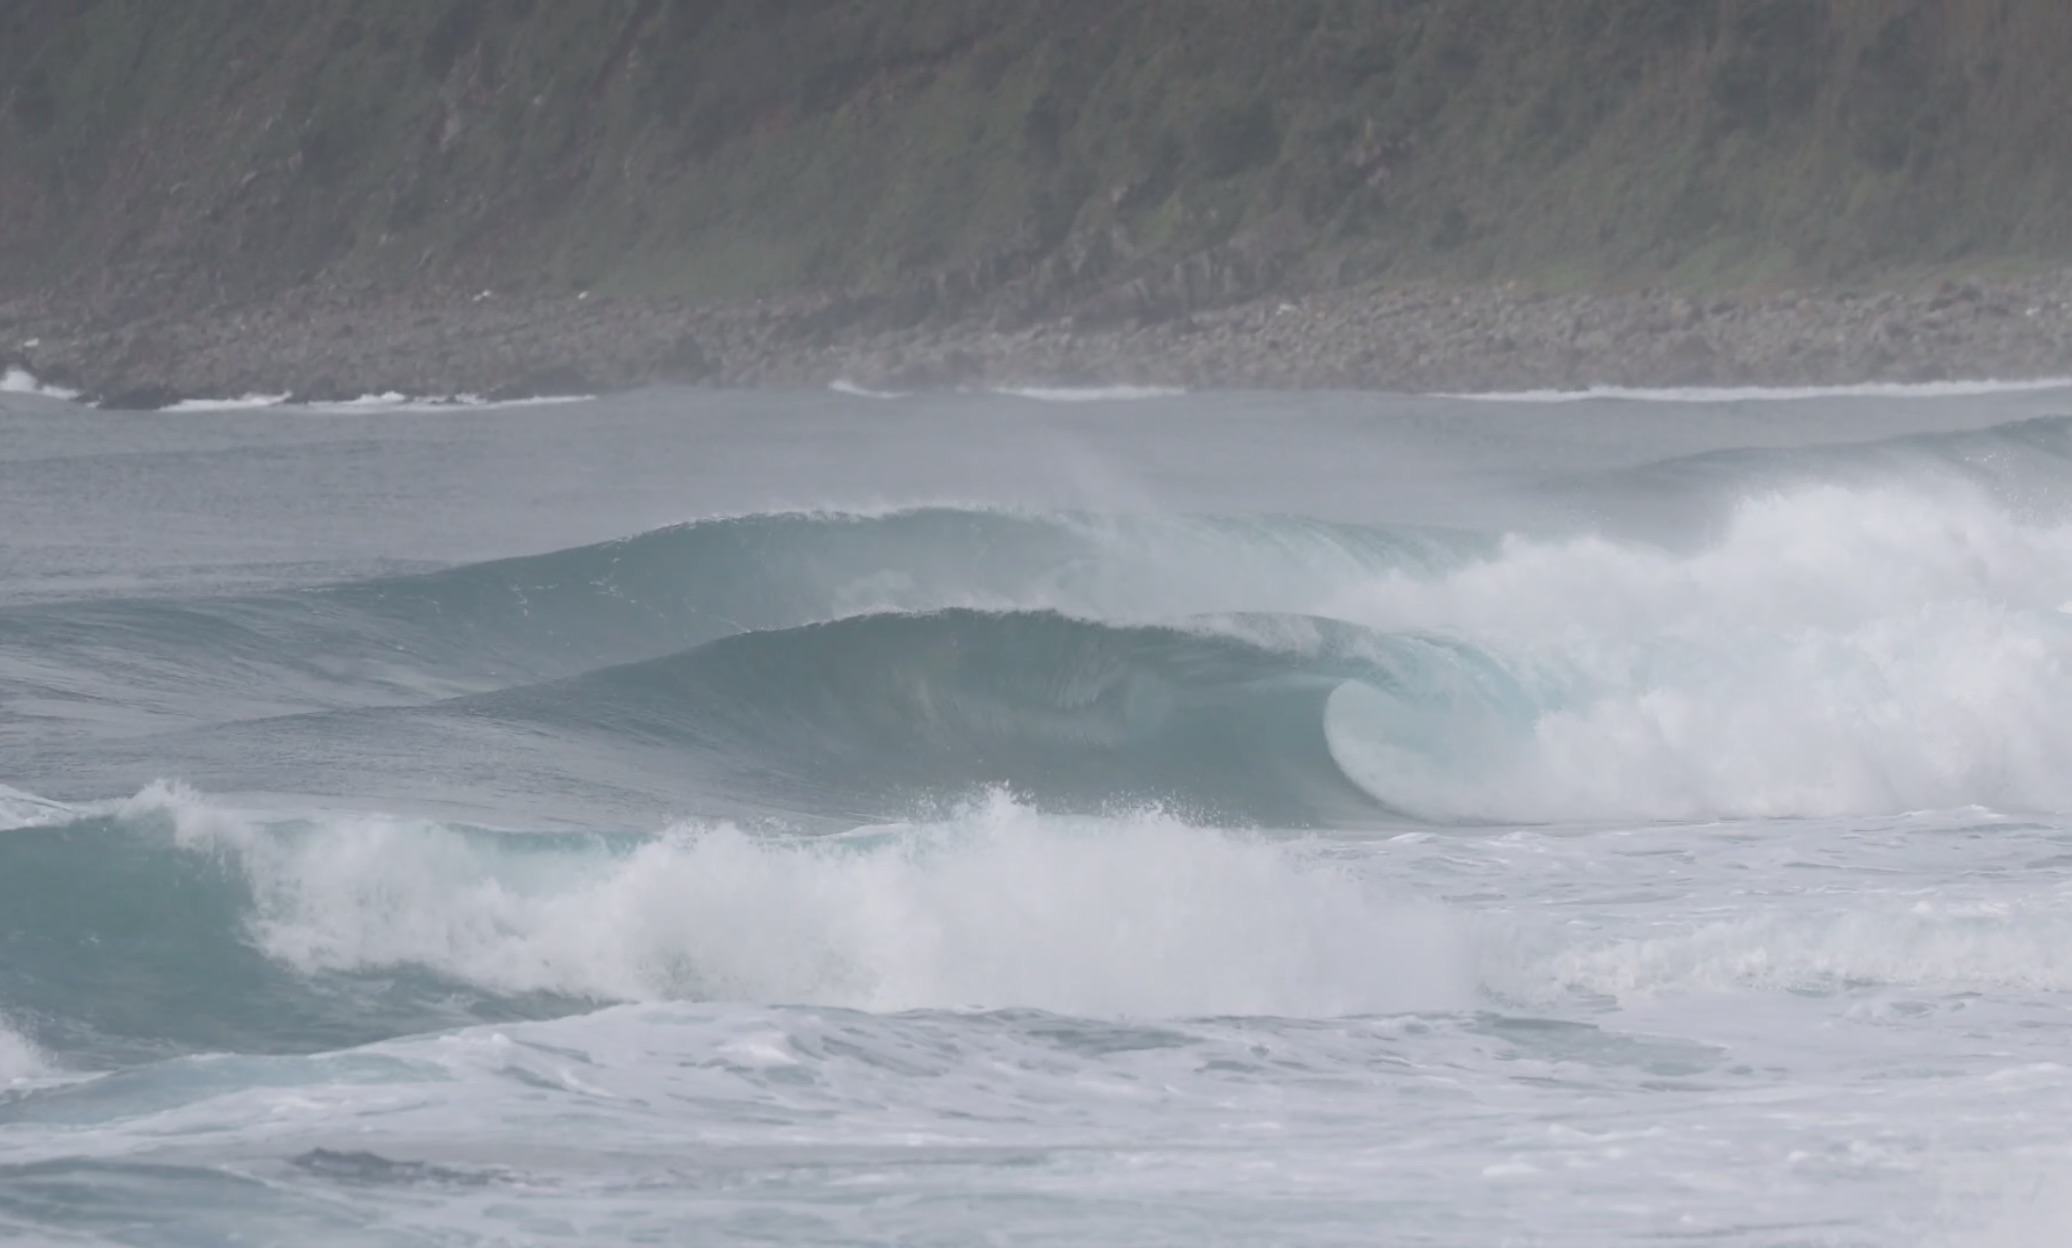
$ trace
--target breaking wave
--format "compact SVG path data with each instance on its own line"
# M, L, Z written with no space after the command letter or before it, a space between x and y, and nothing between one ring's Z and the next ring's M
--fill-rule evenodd
M487 1017L563 1013L611 1000L779 1001L878 1010L1026 1006L1082 1015L1328 1015L1464 1008L1474 995L1466 944L1442 910L1392 895L1301 843L1196 827L1155 811L1082 820L1049 816L997 793L934 822L877 826L826 839L755 833L727 825L686 826L658 835L603 837L496 833L418 820L342 815L271 822L216 806L178 787L157 786L97 817L0 839L0 923L11 941L5 999L28 1010L64 1005L94 1029L103 1051L143 1035L200 1046L315 1048Z
M0 371L0 394L28 394L68 401L81 397L78 391L44 383L27 371L18 367L9 367Z
M254 727L217 752L247 759L345 757L338 728L305 713L374 709L348 726L359 743L404 739L406 725L477 735L483 754L552 758L566 744L648 770L640 785L671 809L726 815L743 807L699 800L716 786L768 809L885 820L998 785L1055 809L1085 813L1153 802L1212 821L1290 826L1828 815L1984 805L2013 810L2071 810L2072 522L2010 506L1963 482L1931 488L1872 482L1798 485L1746 495L1705 540L1675 547L1594 535L1497 537L1275 519L1117 518L936 508L851 516L783 514L710 521L575 550L256 599L70 604L0 612L0 649L19 650L41 697L121 682L126 700L179 721L184 701L219 709L249 697ZM1993 433L2007 449L2063 437L2056 424ZM217 788L221 783L167 744L164 767Z
M898 797L996 783L1080 810L1111 800L1164 802L1214 818L1288 824L1368 823L1379 813L1445 822L1758 817L1886 812L1979 804L2017 810L2072 810L2072 748L2062 728L2072 682L2072 524L2027 519L1977 495L1832 485L1759 495L1740 504L1715 540L1689 551L1598 537L1505 539L1486 553L1279 569L1281 599L1310 602L1313 612L1191 616L1173 623L1108 623L1043 611L884 612L727 637L667 658L468 702L468 711L608 731L681 746L701 758L742 758L794 793L865 795L881 813Z

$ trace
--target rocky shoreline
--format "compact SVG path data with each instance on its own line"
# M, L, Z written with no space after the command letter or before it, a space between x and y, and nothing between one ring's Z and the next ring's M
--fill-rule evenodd
M263 305L121 318L72 316L52 297L0 302L0 368L18 368L112 408L151 409L189 398L279 393L318 402L389 392L510 398L593 392L669 383L732 387L821 387L838 381L897 392L973 385L1126 384L1206 388L1337 388L1417 392L1744 385L1815 385L2072 376L2072 269L2008 279L1946 280L1905 290L1793 292L1714 297L1656 291L1552 295L1512 285L1465 287L1408 285L1261 298L1191 314L1119 320L1072 314L1023 324L983 315L905 317L874 298L824 298L715 307L587 295L304 290Z

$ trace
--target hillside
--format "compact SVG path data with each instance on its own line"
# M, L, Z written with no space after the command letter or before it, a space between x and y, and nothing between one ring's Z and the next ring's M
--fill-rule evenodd
M106 326L180 310L253 308L312 290L343 299L439 291L664 299L697 306L841 292L878 327L983 316L1000 325L1077 314L1083 323L1139 323L1258 296L1379 283L1522 284L1557 292L1658 287L1707 292L1893 283L1960 270L1993 274L2072 261L2072 8L2057 0L1022 0L582 0L0 0L0 299Z

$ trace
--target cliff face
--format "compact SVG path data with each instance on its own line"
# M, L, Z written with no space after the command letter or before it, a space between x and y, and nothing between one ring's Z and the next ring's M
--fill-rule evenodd
M906 314L1150 317L1278 289L1401 277L1579 287L1648 283L1700 288L1861 281L1911 269L2072 259L2072 7L2059 0L1303 0L1210 5L1183 0L581 0L0 0L0 294L61 291L105 316L263 300L291 288L585 290L712 300L830 290L882 292Z

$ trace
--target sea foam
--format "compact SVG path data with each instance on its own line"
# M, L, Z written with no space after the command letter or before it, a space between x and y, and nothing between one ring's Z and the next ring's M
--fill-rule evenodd
M251 935L271 956L307 972L418 965L502 992L548 992L618 1001L692 999L828 1005L873 1010L1023 1006L1088 1016L1335 1015L1458 1009L1472 1002L1472 976L1460 930L1438 907L1388 894L1303 845L1196 827L1156 813L1085 819L1047 817L1000 795L935 823L887 826L821 841L756 835L729 826L689 827L629 845L555 849L535 838L471 834L419 821L338 815L296 830L264 826L176 788L156 786L125 805L124 816L171 815L177 837L191 850L233 854L255 893Z
M46 1060L36 1047L10 1027L5 1016L0 1016L0 1088L39 1077L48 1071Z
M43 383L31 373L18 367L10 367L0 371L0 393L17 394L29 394L69 401L79 398L78 391Z
M1348 773L1383 799L1430 818L1507 820L1748 817L1877 813L1975 804L2027 810L2072 810L2072 748L2059 729L2072 693L2072 623L2060 609L2072 594L2072 525L2023 518L1975 495L1825 486L1754 498L1741 505L1714 541L1689 551L1596 537L1506 540L1496 553L1439 574L1392 570L1349 587L1321 611L1389 632L1436 633L1478 646L1528 691L1538 709L1529 730L1508 741L1484 734L1479 749L1419 759L1371 746L1372 699L1340 698L1332 730L1333 747Z
M1614 999L1626 1004L1664 996L1736 993L1815 993L1867 988L1975 994L2056 993L2072 991L2072 911L2056 905L1952 904L1924 901L1909 906L1865 902L1848 914L1828 914L1785 911L1710 921L1685 930L1565 948L1538 962L1511 988L1527 1000L1557 988Z

